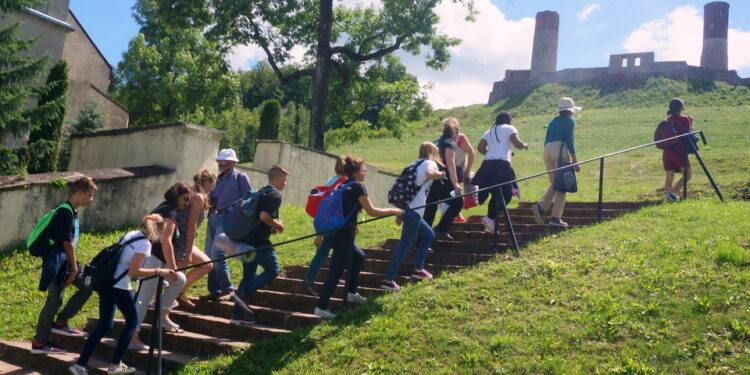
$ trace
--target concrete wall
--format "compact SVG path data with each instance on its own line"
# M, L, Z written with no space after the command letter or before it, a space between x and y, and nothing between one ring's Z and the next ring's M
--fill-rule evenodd
M79 210L79 217L82 230L103 229L111 229L119 227L126 223L135 223L163 200L161 195L166 188L173 183L173 171L166 168L152 166L126 169L118 168L35 175L28 176L26 180L0 184L0 210L3 214L0 220L0 249L8 249L22 244L40 217L48 211L68 199L67 189L59 190L49 185L53 178L63 178L67 181L72 181L84 175L95 179L98 189L92 204Z
M112 77L112 68L103 56L72 12L68 12L66 16L67 22L75 27L75 31L67 34L65 37L64 46L62 53L62 58L66 60L69 66L69 76L71 81L86 81L106 94Z
M330 177L334 175L334 168L337 155L330 154L302 146L278 141L259 140L257 145L253 168L239 168L249 175L254 188L263 187L267 183L266 171L274 164L282 165L292 173L287 187L283 192L284 203L304 207L311 189L315 186L323 184ZM387 194L397 175L380 171L376 166L368 164L365 184L370 197L375 205L381 207L390 207L387 200Z
M129 114L125 109L115 102L108 96L86 81L78 80L70 81L66 111L66 118L72 121L77 120L79 111L83 108L89 98L94 99L97 103L97 110L102 113L102 119L105 124L103 130L127 128L129 123Z
M175 170L174 180L191 182L194 174L203 168L216 168L215 157L218 152L219 142L223 134L221 131L189 123L172 123L142 127L102 131L88 135L73 135L72 140L71 159L68 169L73 170L132 167L148 165L157 165Z

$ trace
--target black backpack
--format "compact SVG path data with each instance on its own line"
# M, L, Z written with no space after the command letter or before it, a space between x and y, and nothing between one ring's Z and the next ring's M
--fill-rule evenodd
M93 290L101 293L109 290L127 274L128 270L115 277L115 273L122 253L125 247L137 241L147 239L142 235L136 236L124 242L120 241L101 250L84 268L83 274L85 285Z
M420 159L404 169L400 175L395 181L388 194L388 199L389 203L397 207L402 208L407 206L412 201L419 191L421 187L416 185L417 175L417 168L427 159Z

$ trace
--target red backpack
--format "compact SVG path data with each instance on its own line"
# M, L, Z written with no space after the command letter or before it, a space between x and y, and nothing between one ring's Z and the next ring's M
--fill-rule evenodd
M669 118L666 118L659 123L654 133L654 142L673 137L678 135L673 126ZM656 147L663 150L668 149L675 145L678 141L677 138L669 141L657 143Z
M330 185L317 186L312 189L308 197L305 209L306 213L314 218L316 215L321 201L340 185L348 180L346 177L340 177Z

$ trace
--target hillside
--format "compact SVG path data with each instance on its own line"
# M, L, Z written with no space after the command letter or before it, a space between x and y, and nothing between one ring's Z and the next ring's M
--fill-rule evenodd
M350 374L403 374L408 373L467 374L741 374L750 372L750 277L750 202L693 201L657 206L602 224L573 231L530 245L518 259L509 262L496 259L464 271L406 288L401 294L380 297L330 323L254 346L238 357L220 357L206 364L187 368L183 373L213 373L339 374L344 367Z
M576 145L579 161L652 141L654 128L665 115L667 102L671 97L679 96L686 100L686 114L694 116L696 129L704 130L709 144L701 147L701 154L722 188L732 190L747 189L750 173L750 150L747 146L750 136L747 131L750 121L747 114L750 110L750 90L743 87L734 87L721 83L710 84L655 78L645 82L642 86L616 89L599 87L568 87L557 84L546 85L526 95L508 98L492 106L477 105L437 111L416 130L400 139L390 138L374 139L328 151L336 154L351 153L361 156L368 162L394 173L399 173L408 163L416 158L419 143L437 139L441 133L440 119L449 116L457 117L461 123L461 131L467 135L475 147L481 136L491 125L498 110L507 110L515 114L514 125L519 129L520 137L530 145L530 151L516 151L513 163L518 176L524 176L543 171L542 153L547 124L556 110L559 97L564 95L571 96L584 110L576 116ZM654 147L608 159L605 163L605 199L631 200L660 198L657 189L663 184L663 171L661 165L661 151ZM598 164L583 167L581 175L582 190L569 198L573 200L594 200L598 193ZM546 187L546 182L539 179L521 185L525 199L536 199ZM708 183L702 171L696 170L693 187L708 191ZM482 162L479 154L473 170Z

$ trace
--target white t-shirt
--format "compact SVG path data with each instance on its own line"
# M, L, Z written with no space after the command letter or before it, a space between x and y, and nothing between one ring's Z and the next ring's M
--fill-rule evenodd
M514 126L506 124L493 126L481 137L487 142L487 153L484 158L486 160L501 159L510 162L511 160L511 152L514 147L510 138L512 134L517 134L518 132Z
M420 189L408 206L411 208L419 207L425 205L428 192L433 180L428 179L426 173L431 166L435 170L437 170L437 165L433 160L426 159L417 167L415 184L422 187ZM424 207L414 210L423 216ZM416 160L413 164L417 162Z
M151 253L151 243L146 239L138 240L130 244L123 249L114 277L117 277L124 272L128 270L132 261L133 257L136 253L141 254L145 254L144 261ZM130 283L131 279L126 273L125 276L114 285L115 288L126 290L132 290ZM123 243L136 236L143 236L143 233L139 231L131 231L124 236L121 243Z

